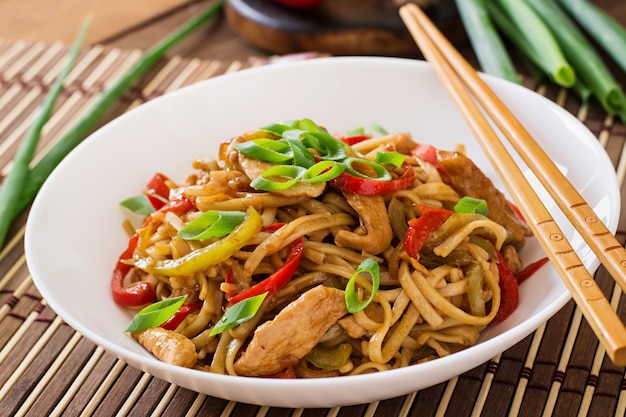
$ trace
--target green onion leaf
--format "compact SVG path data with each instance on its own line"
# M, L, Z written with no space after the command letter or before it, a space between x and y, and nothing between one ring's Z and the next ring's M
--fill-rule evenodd
M302 180L314 184L329 181L335 178L341 174L345 169L344 165L339 163L335 161L321 161L309 168L303 175Z
M217 335L253 318L256 313L257 313L268 293L268 292L256 296L245 299L228 308L222 317L210 332L210 336Z
M388 135L390 133L388 131L378 124L374 123L373 122L370 126L371 136L375 137L384 136Z
M311 132L329 134L326 130L310 119L306 118L304 118L297 121L297 125L300 129Z
M301 134L301 136L304 140L306 146L310 147L318 151L322 159L339 161L345 159L347 155L345 144L333 136L324 131L320 132L314 132L308 131Z
M302 177L307 170L305 168L293 165L276 165L267 169L258 177L253 180L250 184L253 188L260 190L267 191L283 190L291 187L297 183Z
M166 299L152 304L144 308L137 313L125 331L126 332L135 332L158 326L164 323L173 316L184 302L187 296L183 295L178 297Z
M364 127L359 127L345 132L345 136L347 137L358 136L368 136Z
M373 138L385 136L389 134L387 130L380 125L375 123L371 123L368 128L362 127L356 128L346 132L345 135L346 137L355 136L368 136Z
M191 221L183 228L178 232L178 236L186 240L199 240L225 236L234 230L244 219L246 214L240 211L222 211L212 210L204 213L197 218Z
M289 152L291 148L288 144L280 141L266 138L260 138L233 145L234 147L242 153L252 158L262 161L277 163L285 163L290 162L293 158Z
M391 175L384 166L376 162L364 159L349 157L351 158L346 158L343 162L346 172L357 177L368 179L383 181L388 181L392 179ZM367 169L368 167L372 169L375 176L369 175L361 170L356 169L355 166L359 167L357 166L362 164L362 168Z
M405 156L403 154L393 151L395 152L378 152L375 157L375 162L382 164L383 163L388 163L398 167L402 166L405 160Z
M119 204L133 213L146 216L151 214L155 209L146 195L141 194L141 195L134 196L126 199Z
M293 157L293 161L294 165L300 166L306 168L310 168L316 163L314 154L308 150L302 141L298 139L288 138L284 140L286 140L291 149L291 153Z
M143 54L133 67L123 74L106 90L100 95L71 127L54 144L31 170L26 186L22 191L21 197L14 208L14 212L0 215L0 223L14 219L34 198L48 176L68 153L73 149L88 135L101 119L127 90L143 75L153 68L170 49L202 25L221 11L224 1L218 0L211 3L206 10L200 13L190 21L184 24Z
M18 202L24 191L29 185L30 175L30 165L40 140L43 129L51 115L64 86L64 82L78 59L82 45L91 21L90 16L83 23L69 53L67 61L42 103L38 114L33 123L29 128L13 159L13 166L2 182L0 189L0 248L2 248L13 219L27 205Z
M459 213L474 213L481 214L488 217L488 209L486 201L482 199L479 199L467 196L464 196L454 207L454 212Z
M350 313L355 313L364 309L372 301L378 290L380 283L380 272L378 263L372 258L367 258L361 263L348 282L345 291L345 302L347 308ZM372 280L372 289L369 298L363 301L359 300L358 296L355 289L357 279L358 279L361 273L369 273Z
M261 130L274 134L278 136L283 136L284 132L289 130L293 130L294 128L294 122L286 122L284 123L275 123L261 127L260 130Z

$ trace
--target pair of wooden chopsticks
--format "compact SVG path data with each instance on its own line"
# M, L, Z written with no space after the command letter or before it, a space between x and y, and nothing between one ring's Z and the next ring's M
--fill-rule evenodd
M617 365L626 365L626 328L582 262L493 129L476 102L480 104L539 180L624 292L626 292L626 251L598 217L583 198L505 105L478 75L472 67L451 44L419 7L414 4L408 4L400 8L400 15L426 59L430 61L435 71L461 111L481 146L531 227L535 236L543 248L612 361Z

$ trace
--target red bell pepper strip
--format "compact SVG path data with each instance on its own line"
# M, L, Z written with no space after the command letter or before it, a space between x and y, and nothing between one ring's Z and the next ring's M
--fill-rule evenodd
M340 140L346 144L350 146L371 138L370 136L364 135L354 135L356 136L342 137Z
M154 302L155 298L152 286L149 282L144 281L138 282L126 288L123 283L124 279L133 266L122 262L132 257L138 241L138 235L134 234L131 238L125 251L120 255L113 273L110 285L114 302L120 305L127 306L139 306L149 304Z
M230 305L233 305L241 301L267 292L272 295L286 284L294 274L299 266L303 251L303 243L301 237L291 243L289 255L283 266L270 276L251 287L229 298Z
M170 188L166 183L170 179L162 173L156 173L148 183L145 193L155 210L159 210L162 206L166 204L169 200Z
M150 283L143 281L135 283L129 287L125 287L123 283L124 279L133 266L123 262L132 258L138 243L139 236L135 233L129 240L127 247L119 257L113 272L110 285L113 301L119 305L126 306L139 306L151 303L155 301L154 292ZM161 207L158 212L173 212L179 215L183 214L194 208L194 201L183 195L179 199L171 201ZM154 216L150 215L145 219L143 228L152 222Z
M333 186L343 192L365 195L379 195L391 193L403 189L407 188L412 185L415 179L415 173L413 167L407 165L404 173L398 178L394 180L386 181L362 178L343 172L337 177L328 182Z
M420 217L415 218L408 221L409 227L404 237L404 245L407 253L411 258L416 258L423 245L432 234L435 231L440 228L453 213L453 211L439 208L424 206L419 206L421 213Z
M539 260L529 264L521 270L515 274L516 279L519 284L526 280L545 264L550 260L546 257Z
M169 330L175 330L180 324L188 315L192 313L200 310L203 304L202 300L198 302L187 304L182 305L176 313L168 320L160 326L164 329Z
M437 154L437 148L429 144L419 144L410 152L413 156L433 165L437 170L440 174L445 174L445 170L440 163Z
M501 322L511 315L517 307L519 303L519 291L518 282L515 276L510 269L507 264L501 253L497 250L498 258L499 283L498 281L501 292L501 300L500 307L493 320L495 322Z

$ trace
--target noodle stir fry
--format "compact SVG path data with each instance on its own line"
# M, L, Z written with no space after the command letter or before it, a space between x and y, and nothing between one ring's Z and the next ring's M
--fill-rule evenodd
M139 227L125 223L130 239L114 270L110 286L115 303L139 311L126 331L161 361L211 372L244 376L299 378L340 376L388 370L438 358L475 344L485 327L510 315L518 303L518 280L524 272L518 254L531 230L504 196L461 150L446 151L414 142L408 133L390 134L375 125L372 133L361 131L335 136L307 118L268 126L221 143L218 159L194 160L192 173L179 183L158 172L141 195L125 201L122 205L146 216Z

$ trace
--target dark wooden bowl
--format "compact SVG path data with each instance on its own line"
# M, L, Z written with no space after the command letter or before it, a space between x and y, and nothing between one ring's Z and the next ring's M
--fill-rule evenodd
M226 0L225 12L228 23L238 34L254 45L271 53L284 54L311 51L339 55L370 55L415 57L420 55L419 51L398 14L398 0L329 0L311 9L304 11L290 9L271 0ZM465 35L453 0L441 0L436 7L424 8L430 17L453 42Z

